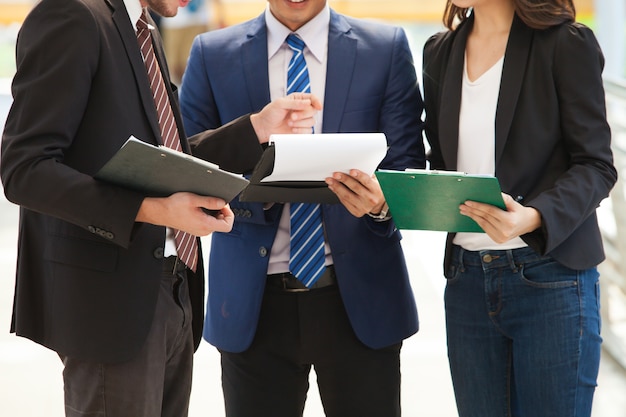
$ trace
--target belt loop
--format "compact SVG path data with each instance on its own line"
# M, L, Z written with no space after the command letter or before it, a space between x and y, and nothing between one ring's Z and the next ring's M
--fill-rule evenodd
M282 290L287 290L288 288L288 284L287 286L288 280L289 278L287 274L283 274L280 278L281 278L282 288Z
M513 250L506 250L507 258L509 265L512 271L515 273L517 272L518 268L517 264L515 263L515 259L514 255Z
M458 247L458 266L460 271L464 272L465 270L464 260L465 250L463 247L459 246Z
M179 258L176 256L173 263L172 275L176 275L178 267L178 263L180 262Z

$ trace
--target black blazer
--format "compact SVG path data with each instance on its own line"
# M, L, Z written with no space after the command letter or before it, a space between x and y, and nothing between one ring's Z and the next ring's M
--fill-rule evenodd
M43 0L35 6L24 22L17 41L17 71L13 84L14 101L3 134L0 171L7 199L21 206L15 301L12 330L60 353L82 359L109 362L125 361L133 357L142 346L152 322L162 268L165 228L133 221L145 195L96 181L92 177L131 135L154 144L161 141L156 112L147 76L134 31L122 0ZM201 261L196 276L189 280L194 313L193 325L196 344L200 341L203 318L204 273ZM155 49L163 71L179 130L183 132L176 96L169 81L160 39L155 36ZM237 129L232 126L215 134L213 139L232 134L238 137ZM240 123L247 135L252 132L248 119ZM221 141L215 140L206 147L208 152ZM190 151L189 145L182 134L183 149Z
M605 258L595 212L599 204L609 193L617 178L610 147L611 135L606 119L605 98L601 76L604 60L599 46L591 30L578 23L565 24L544 30L532 30L516 16L513 21L506 49L495 123L496 174L505 193L523 197L523 204L537 209L542 215L542 228L521 238L538 253L550 255L565 266L575 269L584 269L597 265ZM424 49L423 78L427 139L431 146L431 167L435 169L456 170L459 118L465 46L474 21L472 16L455 30L436 34L427 41ZM453 235L448 235L445 265L447 269Z

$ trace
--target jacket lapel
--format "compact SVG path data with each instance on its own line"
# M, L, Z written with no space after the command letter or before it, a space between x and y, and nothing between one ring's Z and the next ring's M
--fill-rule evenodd
M450 170L456 170L459 128L459 119L462 90L463 72L465 57L465 50L467 39L473 25L473 16L472 16L458 27L452 43L449 60L445 69L442 80L445 80L442 87L440 111L438 127L442 154L446 168Z
M520 20L516 15L513 21L506 49L501 82L495 126L496 147L495 151L496 167L497 172L497 163L500 159L505 145L515 112L516 107L525 74L528 57L532 40L533 31Z
M131 24L129 24L129 18L125 8L115 2L113 9L112 18L118 30L128 58L135 76L137 86L144 108L145 114L149 121L154 134L154 138L157 138L154 143L156 144L161 135L157 116L146 70L138 45L136 35ZM149 138L139 138L148 142Z
M184 131L184 125L182 121L182 116L180 111L177 93L174 93L173 87L171 80L163 45L163 41L158 30L153 30L151 36L155 53L161 72L172 109L173 115L176 122L181 144L182 150L187 153L191 153L189 145L186 139L186 135ZM161 130L158 124L158 116L155 109L155 115L156 125L158 133L157 137L160 144L162 144ZM152 106L154 109L154 99L150 88L149 87L150 97L152 100ZM150 23L156 27L156 23L150 18ZM154 129L154 123L150 122L153 129ZM144 73L147 73L144 64Z
M347 21L341 16L331 10L328 46L328 55L323 120L323 132L337 132L339 129L346 102L354 68L357 48L357 39L350 33L351 28Z
M264 14L262 14L257 18L251 22L251 26L247 34L247 38L242 45L241 50L241 62L243 63L245 79L252 112L260 111L270 100L267 47L267 32Z

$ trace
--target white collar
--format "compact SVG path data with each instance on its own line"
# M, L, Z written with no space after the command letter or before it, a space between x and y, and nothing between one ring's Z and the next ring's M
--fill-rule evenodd
M315 58L320 62L325 58L327 49L330 18L330 9L328 3L320 13L296 31L299 36L304 42ZM293 32L279 21L276 18L271 12L268 5L265 11L265 18L268 35L268 58L270 58L280 49L288 35Z
M137 31L136 23L142 15L143 9L139 0L123 0L133 28Z

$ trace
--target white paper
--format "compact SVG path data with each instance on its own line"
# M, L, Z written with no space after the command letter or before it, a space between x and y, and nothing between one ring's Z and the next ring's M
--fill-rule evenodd
M287 134L270 136L270 141L275 147L275 162L272 174L264 178L261 182L280 181L323 181L335 172L347 173L352 169L358 169L371 176L387 153L386 136L382 133L339 133L337 134Z

